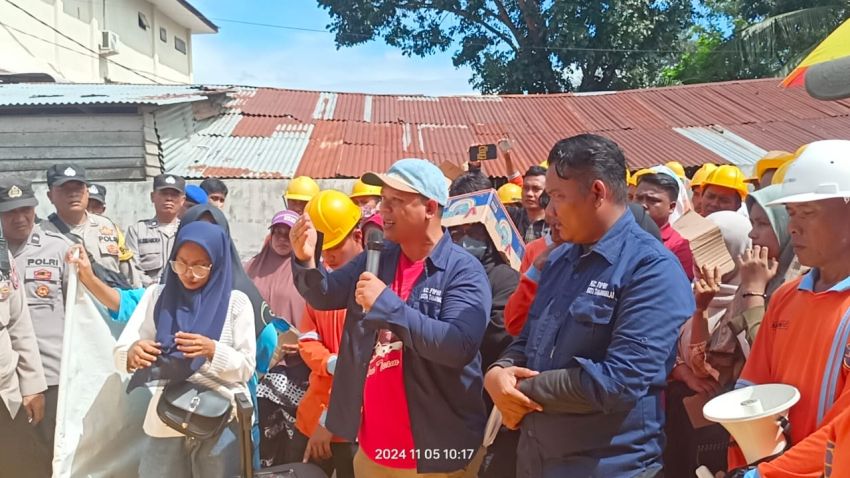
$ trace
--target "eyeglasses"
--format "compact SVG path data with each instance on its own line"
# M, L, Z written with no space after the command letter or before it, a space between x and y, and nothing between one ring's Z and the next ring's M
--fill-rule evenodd
M189 270L195 279L203 279L209 275L212 265L199 265L189 266L183 262L174 260L169 262L173 271L178 275L183 275Z
M548 207L550 200L550 196L544 191L540 196L538 200L539 205L542 209L546 209Z

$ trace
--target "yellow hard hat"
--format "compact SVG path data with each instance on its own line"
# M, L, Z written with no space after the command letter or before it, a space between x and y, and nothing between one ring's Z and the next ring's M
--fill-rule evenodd
M801 155L809 145L810 144L805 144L801 146L800 146L793 155L795 159Z
M756 164L754 171L754 176L748 179L748 181L759 181L767 171L777 169L786 163L794 159L795 156L790 152L776 150L778 151L771 151L764 155Z
M505 205L521 202L522 198L522 187L512 183L507 183L498 188L497 193L501 203Z
M788 161L779 167L773 176L771 184L774 185L782 184L788 170L792 163L793 163L794 159L792 157L792 160Z
M284 198L290 200L310 201L320 190L319 186L312 178L305 176L302 176L291 179L284 194Z
M711 185L732 189L738 192L743 200L749 193L747 186L745 182L746 177L742 171L737 166L731 165L721 165L712 172L703 183L704 188Z
M545 160L540 163L539 162L539 166L545 169L548 169L549 165L548 160Z
M691 187L694 188L702 186L708 177L718 166L708 163L700 167L696 172L691 180Z
M677 161L670 161L664 165L671 170L681 179L687 179L687 177L683 165Z
M305 211L309 216L317 231L323 233L324 237L322 249L327 250L339 245L351 232L361 219L361 209L347 196L343 193L335 190L324 190L315 195L306 206Z
M632 182L631 174L628 168L626 168L626 179L627 185L633 185Z
M352 192L349 197L352 198L361 197L376 196L380 197L382 188L379 186L369 185L363 182L362 179L358 179L355 183L353 187Z
M644 169L639 170L633 174L630 178L631 182L628 184L633 186L637 186L638 183L641 176L648 174L654 174L653 170L644 168Z

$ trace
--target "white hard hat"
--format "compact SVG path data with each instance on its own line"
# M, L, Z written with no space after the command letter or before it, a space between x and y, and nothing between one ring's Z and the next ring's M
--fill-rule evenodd
M799 157L789 166L782 184L782 197L767 204L774 205L819 201L836 198L850 198L850 141L844 140L826 140L811 143Z

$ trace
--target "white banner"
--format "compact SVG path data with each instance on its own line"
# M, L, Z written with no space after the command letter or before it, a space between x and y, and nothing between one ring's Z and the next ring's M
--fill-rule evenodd
M138 477L138 466L147 438L142 429L143 420L151 393L143 386L128 395L125 390L130 376L123 376L116 371L112 355L113 347L125 324L111 320L103 307L96 303L82 284L78 283L75 265L71 267L67 292L64 341L60 378L53 469L53 478L106 477Z

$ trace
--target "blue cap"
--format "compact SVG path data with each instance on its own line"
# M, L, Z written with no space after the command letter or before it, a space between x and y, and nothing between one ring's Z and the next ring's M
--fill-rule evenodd
M392 165L386 174L367 173L361 178L364 183L375 186L388 187L405 192L416 193L434 200L443 207L447 204L449 196L447 179L436 165L426 160L413 158L400 159Z
M185 190L186 200L190 201L196 204L205 204L208 202L208 198L207 194L203 189L196 185L186 185Z

